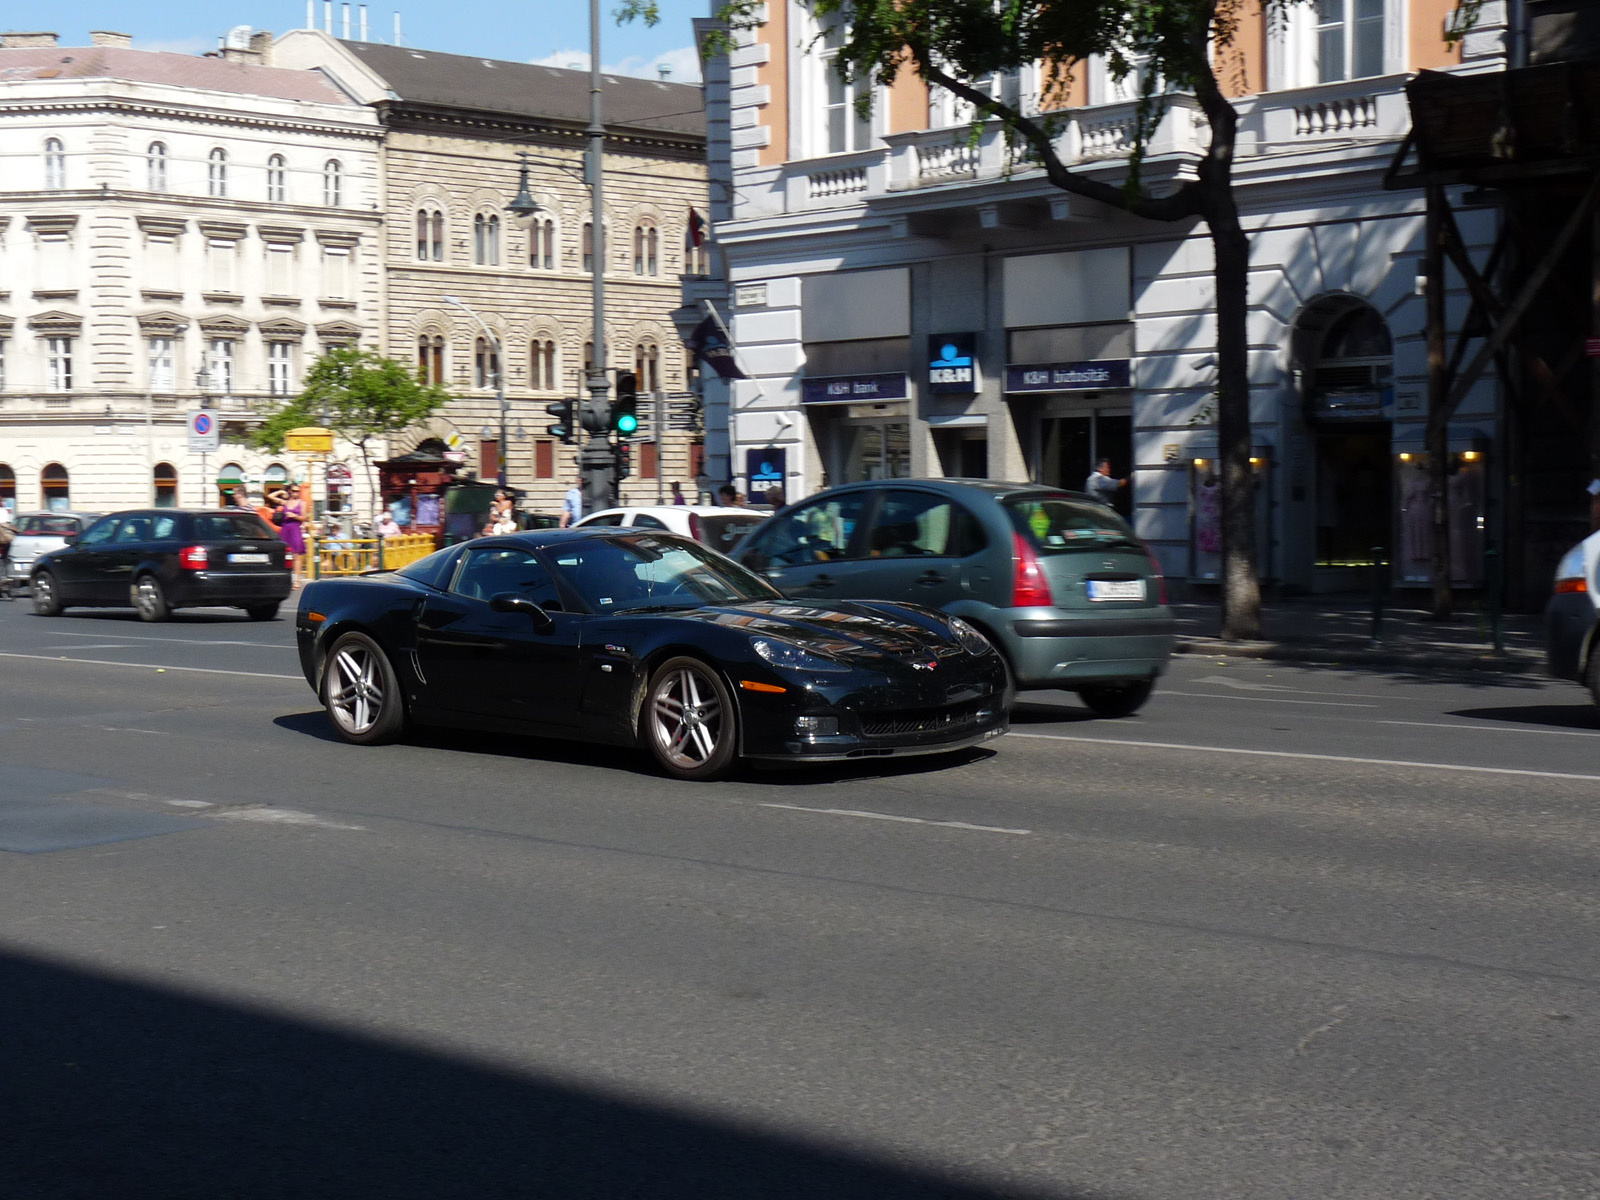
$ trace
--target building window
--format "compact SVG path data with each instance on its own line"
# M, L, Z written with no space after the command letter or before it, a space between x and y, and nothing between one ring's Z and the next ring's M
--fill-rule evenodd
M533 269L550 270L557 270L556 230L554 221L546 216L536 216L530 224L529 264Z
M208 196L225 199L228 193L227 182L227 165L228 157L225 150L219 147L211 151L208 160Z
M16 512L16 480L14 471L8 464L0 463L0 503L11 509L14 516Z
M416 340L416 373L424 384L443 384L445 380L445 340L436 334L424 334Z
M46 341L47 359L47 390L56 393L66 393L71 391L73 386L73 337L48 337Z
M230 240L211 240L208 244L208 290L213 293L226 294L237 294L235 279L236 243Z
M167 188L167 150L164 143L158 141L150 144L147 150L147 190L154 192L165 192Z
M500 369L498 355L485 338L480 337L475 341L474 374L474 386L481 389L496 387Z
M660 389L660 375L659 371L660 355L659 347L653 342L642 342L636 347L635 362L635 370L639 391L644 392L653 392Z
M285 397L291 394L291 375L293 344L286 341L274 341L268 344L268 391L273 396Z
M41 470L41 507L47 511L70 511L69 473L62 464L51 462Z
M178 484L178 477L176 469L171 463L163 462L155 465L153 470L154 506L160 508L173 508L177 506Z
M1385 30L1384 0L1317 0L1316 40L1319 82L1328 82L1383 75Z
M325 247L323 251L323 278L322 297L329 299L351 299L352 251L347 247Z
M643 442L638 444L637 471L638 477L642 479L653 479L657 477L658 471L658 446L653 442Z
M857 107L857 102L870 93L870 81L861 77L848 84L838 74L839 54L847 39L848 30L846 22L836 15L827 17L821 40L821 53L815 60L821 72L823 124L818 149L820 153L839 153L869 149L872 144L871 116L863 116Z
M283 155L275 154L269 157L267 165L267 199L269 203L286 203L286 161Z
M164 290L181 290L182 284L179 277L177 240L171 237L151 236L146 241L146 286Z
M328 207L342 207L342 165L337 159L330 159L325 164L323 170L323 204Z
M445 257L445 219L442 210L430 208L423 208L418 211L416 221L417 261L443 261Z
M207 368L209 375L209 391L216 393L226 395L234 391L235 340L227 338L213 338L207 344Z
M585 273L594 273L594 241L592 221L585 221L582 228L582 268Z
M659 274L659 233L656 227L651 224L637 226L634 232L634 274L639 275L648 275L653 276Z
M175 388L175 338L168 336L150 337L148 342L149 382L149 390L153 392L172 392Z
M544 339L534 339L530 349L530 389L537 391L554 391L559 389L556 362L556 344L554 340Z
M269 243L266 247L266 294L273 296L287 296L293 294L294 262L295 250L293 245L281 243Z
M534 445L534 474L536 479L553 479L555 475L555 443L549 439L537 439Z
M44 167L45 189L50 190L60 190L66 188L66 158L62 141L53 137L44 143Z
M583 342L582 353L582 375L578 382L580 386L585 383L594 370L594 345L592 340Z
M0 392L5 391L5 348L6 344L4 339L0 337Z
M480 214L474 218L474 262L478 265L500 265L500 221L497 215Z

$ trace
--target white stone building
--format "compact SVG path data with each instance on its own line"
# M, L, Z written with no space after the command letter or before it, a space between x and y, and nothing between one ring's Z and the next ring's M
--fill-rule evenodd
M215 504L218 480L238 475L256 483L303 473L294 459L248 451L241 440L264 407L298 391L305 371L326 346L376 335L382 318L380 140L377 116L322 73L263 66L270 35L236 29L222 52L199 57L131 49L127 34L98 33L89 47L60 47L54 34L6 34L0 42L0 491L22 512L50 506L97 512L140 504ZM224 430L221 450L205 459L187 451L186 411L213 406ZM355 453L340 447L357 495L349 496L343 470L315 471L316 499L362 503L365 484Z

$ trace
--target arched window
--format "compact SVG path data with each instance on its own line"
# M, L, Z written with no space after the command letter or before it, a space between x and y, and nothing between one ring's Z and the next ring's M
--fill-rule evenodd
M594 242L592 221L586 220L582 227L582 270L587 273L594 273Z
M497 386L500 368L497 354L488 339L479 336L475 343L474 371L475 388L493 388Z
M583 372L578 382L580 386L585 382L594 369L594 345L592 340L583 342L582 354Z
M47 511L70 511L69 475L67 469L59 463L53 462L46 465L41 472L41 507Z
M499 265L500 259L499 241L500 235L500 221L498 216L480 213L474 218L474 260L477 265Z
M178 476L176 468L169 462L160 462L153 469L154 505L159 508L172 508L177 506L178 488Z
M271 203L286 203L286 161L283 155L275 154L269 157L267 167L267 200Z
M443 261L445 256L445 221L443 211L431 206L424 206L416 212L416 256L418 261Z
M233 491L244 484L244 470L236 461L224 464L219 470L215 485L219 495L217 503L221 506L228 506L232 498Z
M444 250L445 244L445 218L443 212L435 210L432 215L430 223L432 243L432 260L437 261L443 261L445 256Z
M635 259L634 266L635 274L652 276L659 275L659 230L652 224L644 224L635 229Z
M49 190L59 190L66 188L66 158L62 141L51 137L44 143L44 166L45 188Z
M437 334L421 334L418 339L418 373L420 381L430 384L444 384L444 338Z
M635 371L640 392L653 392L660 389L660 349L653 341L641 341L636 348L635 357Z
M0 503L4 504L11 509L14 516L16 509L16 479L14 471L8 464L0 463Z
M644 226L636 226L634 232L634 274L639 275L645 274L645 240L646 230Z
M555 341L550 339L534 339L530 349L530 386L533 391L552 391L559 390L556 357L557 350Z
M150 144L147 150L147 190L154 192L163 192L167 190L167 150L164 143L158 141Z
M224 199L227 195L227 152L219 146L211 151L208 158L208 194L212 197Z
M267 466L262 475L264 489L269 492L281 488L288 489L290 478L289 470L282 463L272 463Z
M325 164L323 170L323 202L326 207L342 207L342 166L338 159L330 159Z
M546 270L557 270L558 258L556 246L556 228L553 220L547 216L535 216L530 224L529 240L529 264L533 269Z

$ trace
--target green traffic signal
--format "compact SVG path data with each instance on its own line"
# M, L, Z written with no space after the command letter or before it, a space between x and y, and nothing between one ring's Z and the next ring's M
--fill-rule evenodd
M637 411L637 375L631 371L617 371L616 388L610 411L610 428L623 437L631 437L639 427Z

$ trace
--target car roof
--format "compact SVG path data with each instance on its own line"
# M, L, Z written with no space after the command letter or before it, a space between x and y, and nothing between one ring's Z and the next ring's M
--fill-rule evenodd
M702 516L721 515L733 515L760 516L771 515L755 508L743 507L662 504L660 505L622 505L599 510L584 516L582 520L587 521L600 516L616 513L640 513L652 515L693 514Z
M952 494L979 493L998 499L1014 495L1047 493L1065 495L1077 499L1093 500L1080 490L1042 483L1005 481L974 478L945 477L931 478L918 477L873 480L840 485L825 491L830 492L842 492L848 490L880 490L900 486L914 486ZM820 492L790 503L797 504L815 499Z
M472 547L487 547L505 545L545 546L580 540L604 539L609 540L624 540L645 537L666 537L693 544L693 539L667 530L613 526L585 526L562 529L530 530L517 533L476 538L461 545Z

